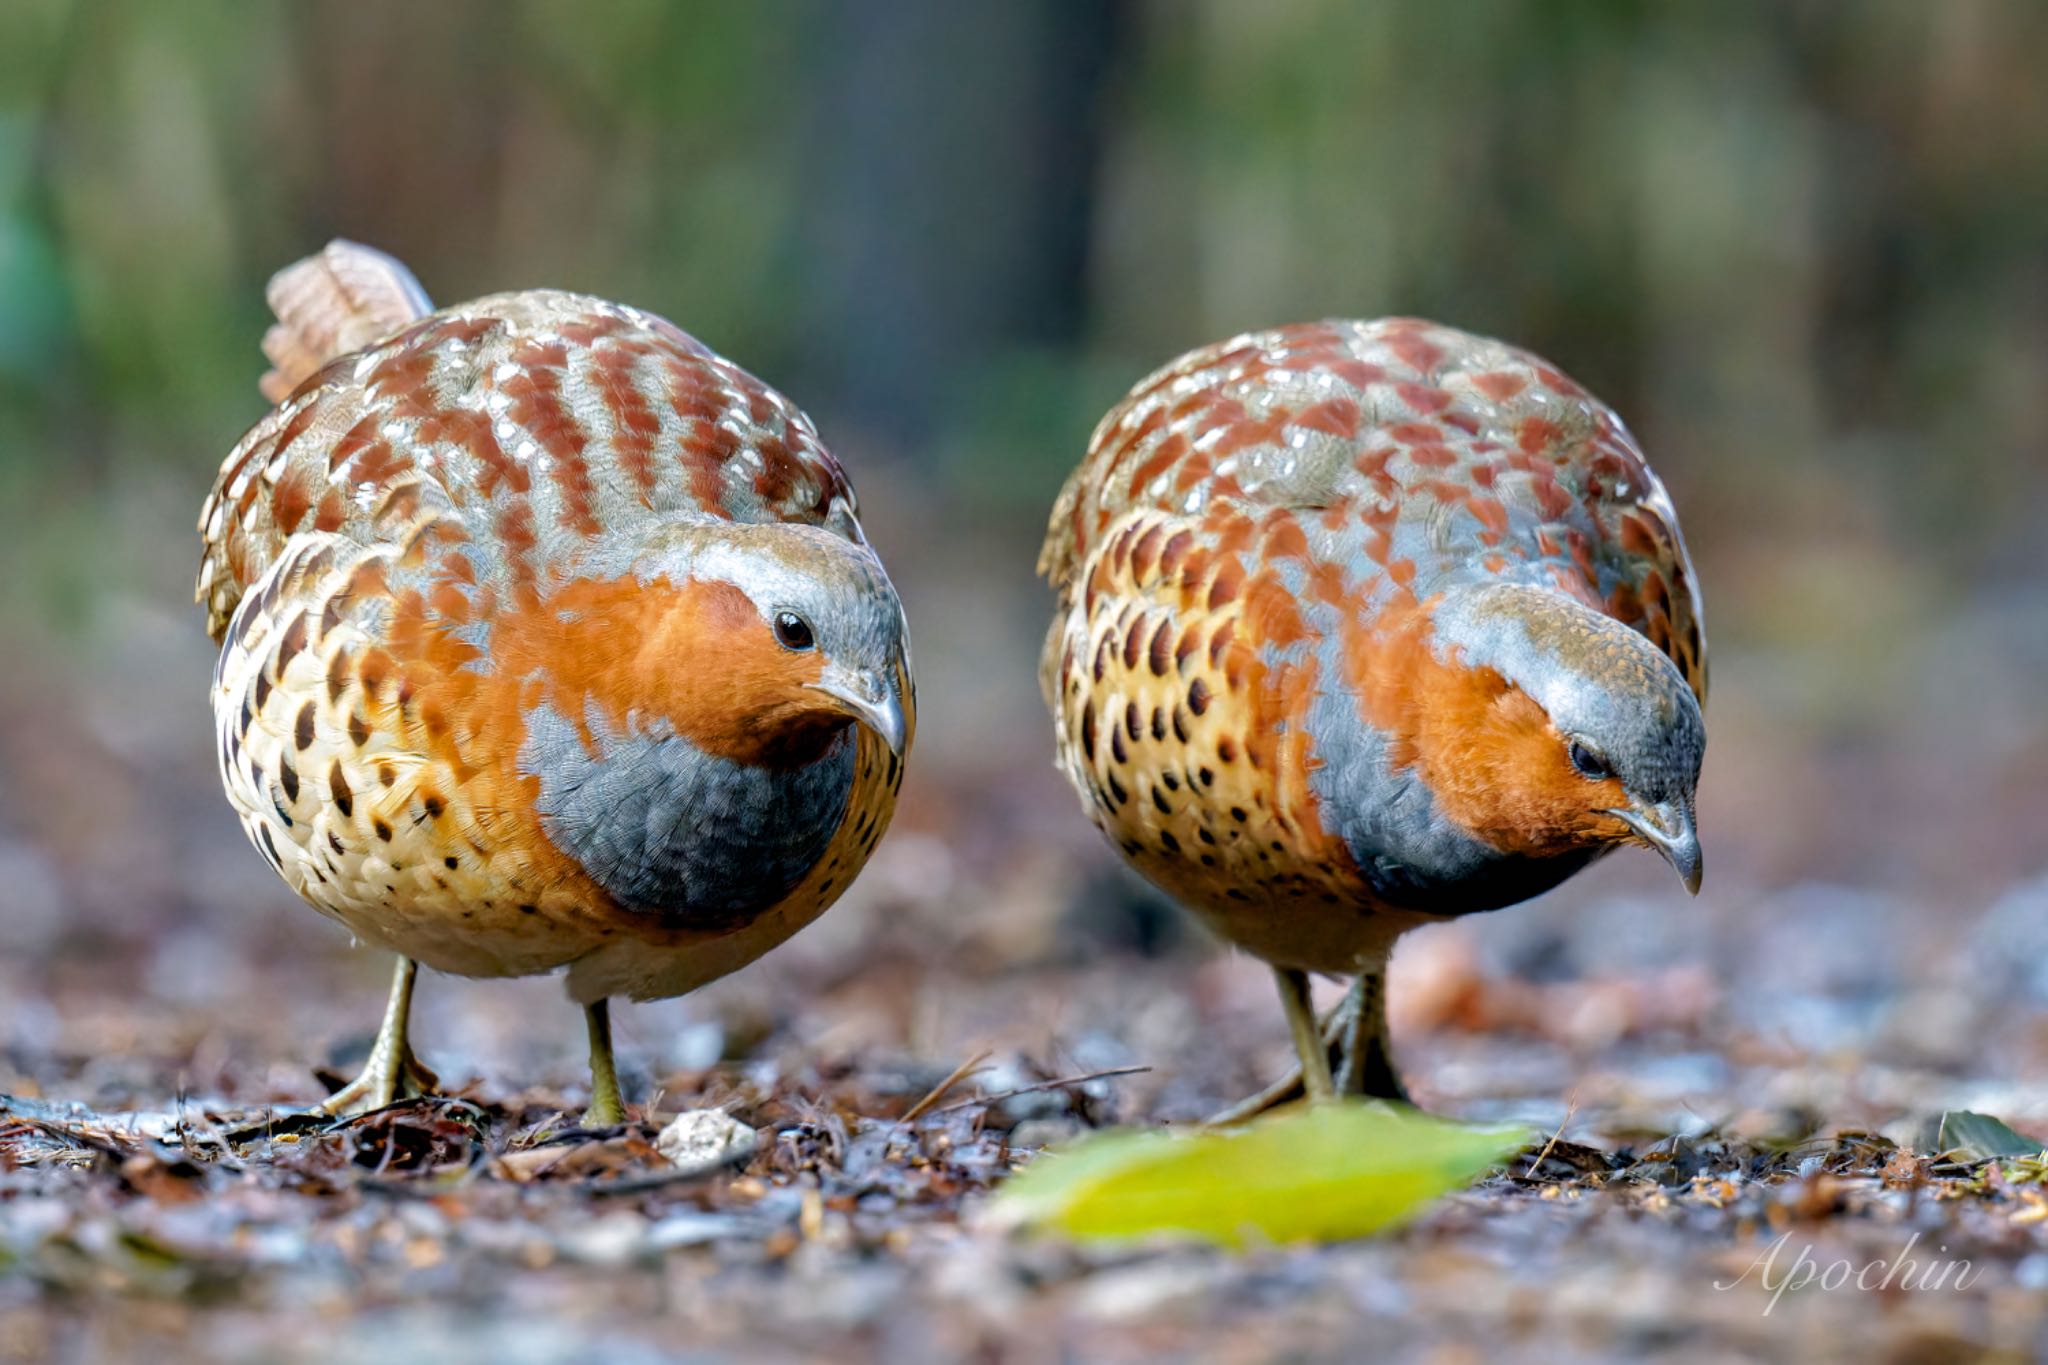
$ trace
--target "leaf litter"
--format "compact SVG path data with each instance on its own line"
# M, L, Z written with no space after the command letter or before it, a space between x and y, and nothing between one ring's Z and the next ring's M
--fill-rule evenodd
M178 1094L178 1052L155 1073L146 1048L100 1085L44 1081L46 1093L92 1095L98 1106L22 1096L0 1100L0 1360L182 1353L217 1359L340 1359L392 1353L563 1359L596 1352L654 1360L683 1343L710 1359L1096 1355L1355 1357L1362 1322L1386 1359L1428 1358L1450 1341L1505 1357L1561 1330L1594 1358L1631 1359L1648 1326L1753 1354L1760 1340L1894 1341L2022 1349L2048 1276L2048 1166L2025 1132L1976 1124L1963 1106L1916 1118L1910 1098L1933 1084L1925 1073L1849 1056L1789 1066L1782 1052L1733 1036L1707 1071L1696 1040L1667 1031L1604 1040L1563 1075L1512 1028L1410 1034L1403 1057L1434 1107L1532 1134L1491 1171L1378 1236L1310 1246L1262 1232L1240 1253L1196 1245L1092 1245L1007 1235L984 1215L999 1188L1054 1149L1116 1126L1159 1128L1213 1109L1283 1054L1212 1046L1182 1021L1180 993L1091 972L987 979L973 1020L1013 1019L1052 993L1083 1023L1054 1048L1024 1052L990 1024L985 1042L911 1051L859 1031L823 1042L756 1029L728 1060L656 1075L649 1110L617 1129L581 1129L579 1092L478 1083L339 1123L253 1103L233 1084L159 1108L122 1108L120 1097ZM1786 1262L1807 1247L1819 1265L1913 1254L1970 1260L1977 1276L1969 1293L1886 1295L1788 1295L1767 1320L1757 1261L1786 1237ZM855 982L817 1014L858 1022L868 998L894 1009L887 980ZM327 1326L305 1331L307 1303Z

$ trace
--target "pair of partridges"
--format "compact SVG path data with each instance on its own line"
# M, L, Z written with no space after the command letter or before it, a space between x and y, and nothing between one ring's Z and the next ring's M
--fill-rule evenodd
M402 265L340 241L274 278L265 395L278 404L232 451L203 510L199 594L221 652L213 687L222 777L253 843L307 902L401 960L370 1066L322 1107L337 1113L378 1106L433 1085L406 1040L415 964L474 977L565 971L591 1031L593 1125L621 1120L606 1001L680 995L752 961L822 914L856 877L889 826L916 724L907 628L894 588L861 531L852 486L806 416L784 397L659 317L582 295L537 289L434 312ZM1694 578L1670 503L1616 415L1544 361L1505 345L1417 320L1284 326L1195 351L1143 381L1104 419L1055 507L1040 567L1059 595L1042 669L1062 766L1097 822L1138 870L1276 970L1310 1094L1400 1092L1385 1046L1383 971L1395 938L1411 926L1530 898L1624 842L1653 846L1697 889L1693 801L1704 740L1705 650ZM1359 986L1326 1031L1309 1009L1309 973L1351 974Z

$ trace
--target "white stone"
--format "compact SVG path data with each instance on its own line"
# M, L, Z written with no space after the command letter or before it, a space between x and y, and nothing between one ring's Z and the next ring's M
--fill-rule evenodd
M722 1107L682 1112L671 1120L657 1136L655 1145L658 1151L679 1169L708 1171L724 1165L737 1165L751 1156L759 1143L754 1128L731 1118Z

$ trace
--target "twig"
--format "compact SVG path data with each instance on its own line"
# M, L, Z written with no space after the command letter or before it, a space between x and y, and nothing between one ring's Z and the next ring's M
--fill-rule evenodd
M940 1099L957 1084L977 1070L992 1054L992 1049L985 1048L966 1059L900 1117L898 1122L906 1124L913 1122L927 1112Z
M1575 1114L1577 1105L1576 1091L1572 1091L1567 1100L1567 1112L1557 1129L1551 1136L1537 1156L1526 1169L1523 1175L1523 1179L1531 1179L1542 1164L1547 1159Z
M1047 1081L989 1095L979 1096L942 1107L932 1112L941 1113L952 1112L978 1104L987 1105L1021 1095L1068 1087L1099 1079L1149 1072L1152 1068L1140 1065L1112 1068L1090 1073Z
M111 1159L122 1160L133 1154L132 1150L126 1150L117 1144L110 1133L104 1137L55 1121L22 1115L22 1120L32 1128L65 1142L76 1148L82 1148Z

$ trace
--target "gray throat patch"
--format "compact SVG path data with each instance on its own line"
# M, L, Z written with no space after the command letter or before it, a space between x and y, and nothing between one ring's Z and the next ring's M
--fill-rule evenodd
M593 705L585 719L600 751L592 757L571 720L546 703L526 713L528 736L519 754L521 769L541 781L537 807L546 836L621 904L691 929L717 929L741 924L785 898L820 860L843 819L854 776L855 744L850 726L832 741L821 759L791 770L754 767L705 753L665 722L632 717L623 731L611 726Z

